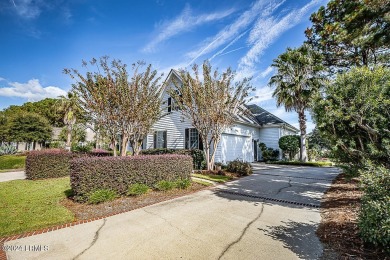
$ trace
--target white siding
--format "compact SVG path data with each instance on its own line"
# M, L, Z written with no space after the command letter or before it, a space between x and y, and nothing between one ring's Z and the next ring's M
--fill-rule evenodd
M162 101L166 103L162 105L163 113L167 113L163 117L154 124L150 132L147 137L147 149L155 147L154 146L153 142L155 138L153 137L154 131L167 131L167 148L179 149L183 149L184 145L185 129L187 128L191 128L192 126L189 120L183 118L179 111L173 111L168 114L167 101L169 97L167 91L163 93ZM168 85L167 90L172 86L173 85Z

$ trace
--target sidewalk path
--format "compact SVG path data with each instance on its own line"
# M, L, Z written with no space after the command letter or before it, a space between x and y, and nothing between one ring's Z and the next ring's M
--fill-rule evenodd
M24 171L14 171L10 172L0 172L0 182L11 181L11 180L26 179L26 176Z

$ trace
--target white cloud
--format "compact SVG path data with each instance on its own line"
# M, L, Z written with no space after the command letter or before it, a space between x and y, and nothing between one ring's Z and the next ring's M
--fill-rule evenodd
M265 101L271 100L273 99L272 95L274 90L267 86L263 86L265 87L257 88L253 94L254 97L253 98L250 103L257 104L258 104Z
M215 50L221 46L232 40L241 34L241 31L246 29L250 25L251 25L259 14L264 11L263 8L272 1L270 0L263 1L259 0L253 4L250 9L246 11L242 14L231 24L225 27L214 36L204 41L198 49L194 51L187 53L187 56L192 59L191 63L193 62L202 55L207 54Z
M239 71L242 70L250 71L255 65L264 52L271 44L277 40L279 36L283 34L283 33L296 25L301 21L305 14L309 12L314 6L318 4L319 0L314 0L309 3L300 9L292 11L285 16L279 19L275 17L271 16L272 12L280 5L275 6L272 11L269 11L263 14L256 22L252 30L251 30L248 42L251 46L251 49L247 52L245 56L241 58L238 65Z
M0 87L0 96L9 97L15 97L24 98L30 101L37 101L46 98L55 98L61 95L66 95L66 91L58 87L52 86L43 87L40 83L38 79L31 79L26 83L12 82L8 82L9 87Z
M270 67L267 67L264 71L260 73L260 77L263 78L267 77L269 75L274 71L273 67L269 66Z
M234 12L234 9L230 9L212 13L197 15L193 15L191 10L189 6L187 5L179 16L172 20L162 23L159 27L159 32L157 36L142 50L148 52L153 52L158 44L167 40L174 36L192 29L203 24L208 23L225 18Z
M6 79L1 77L0 76L0 81L4 81Z
M14 9L19 16L26 19L32 19L36 18L40 15L42 11L41 7L42 1L24 0L12 0L12 3L14 7Z

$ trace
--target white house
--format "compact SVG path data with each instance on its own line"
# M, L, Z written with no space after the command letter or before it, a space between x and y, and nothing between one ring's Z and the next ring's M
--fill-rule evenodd
M221 162L225 163L232 160L239 159L250 162L256 161L262 159L257 145L261 142L274 149L279 149L278 144L279 138L285 135L297 134L299 130L279 118L256 105L248 105L247 107L252 114L248 116L240 116L237 120L235 124L224 132L217 149L215 158L216 162ZM162 98L166 103L164 107L167 113L159 120L154 125L151 131L144 140L143 149L156 148L170 148L174 149L195 148L202 149L202 144L197 131L192 125L190 121L182 116L180 112L172 108L173 101L166 90L173 87L172 77L176 77L180 81L180 77L176 71L171 70L166 80L167 84L162 94Z

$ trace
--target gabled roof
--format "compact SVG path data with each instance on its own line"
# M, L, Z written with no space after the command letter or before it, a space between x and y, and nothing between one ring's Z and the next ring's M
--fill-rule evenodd
M245 113L237 116L237 122L243 123L260 126L275 125L285 125L290 128L296 131L300 131L298 129L281 119L260 107L254 104L250 105L245 105L245 106L249 111L251 113ZM178 70L172 69L171 69L163 85L165 89L165 87L168 85L166 84L170 79L174 74L180 81L181 79L180 74Z
M250 104L252 105L246 105L246 106L256 119L257 123L262 126L280 124L284 124L289 127L295 130L296 131L298 131L298 129L276 116L262 108L254 104Z

